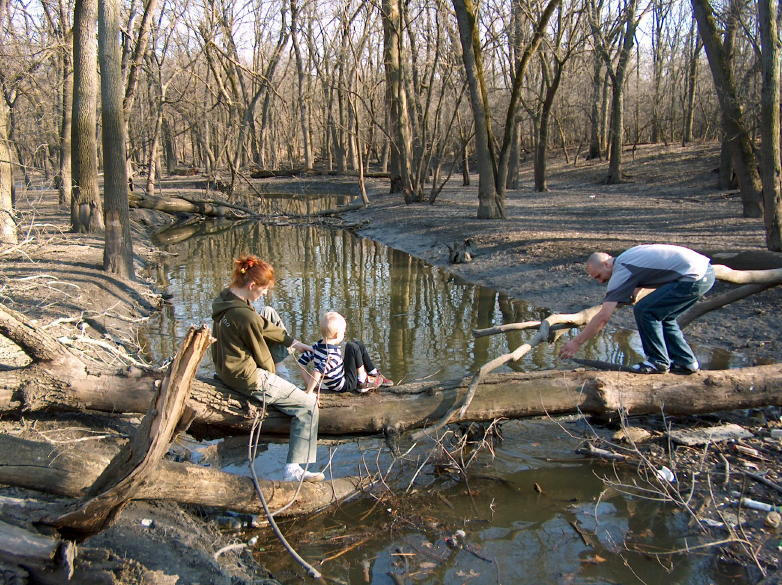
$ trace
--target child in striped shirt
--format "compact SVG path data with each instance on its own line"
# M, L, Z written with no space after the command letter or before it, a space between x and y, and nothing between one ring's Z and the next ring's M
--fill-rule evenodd
M313 369L306 391L311 392L320 385L320 388L336 392L355 391L363 393L381 386L392 386L393 382L385 377L375 368L363 343L357 340L345 342L344 357L339 345L345 337L346 321L342 315L334 311L329 311L321 318L320 325L323 338L311 346L313 351L305 351L297 361L304 367L313 361Z

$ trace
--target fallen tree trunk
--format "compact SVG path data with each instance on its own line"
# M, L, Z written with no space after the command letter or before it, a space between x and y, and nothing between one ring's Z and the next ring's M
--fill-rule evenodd
M71 585L75 584L112 585L129 582L122 576L132 576L133 582L154 585L174 583L177 578L166 577L162 571L151 570L130 558L124 558L106 549L89 547L76 547L72 542L39 534L31 529L0 523L0 583L11 585L40 584L49 585ZM45 554L47 549L54 549L51 557Z
M579 411L601 414L624 408L635 414L665 411L672 415L780 404L782 364L751 368L704 372L685 378L672 375L648 376L614 372L551 371L536 373L515 373L486 376L467 409L462 408L469 391L464 382L411 384L367 395L322 394L321 399L320 433L324 435L376 433L391 429L403 430L431 425L448 415L451 422L512 418ZM161 374L136 370L111 373L93 373L64 347L43 332L24 325L21 316L0 306L0 332L25 345L28 355L36 355L38 361L25 368L0 373L0 412L18 413L91 409L106 412L147 412L154 395L153 385ZM259 407L212 380L197 380L193 385L189 405L198 413L190 430L198 436L220 436L248 432ZM287 433L288 418L271 409L263 426L264 432ZM461 411L452 417L448 413L455 408ZM589 312L581 312L578 319L587 318ZM559 320L549 317L547 326Z
M134 434L132 440L118 453L97 479L90 489L91 498L47 522L62 533L82 538L100 532L111 522L138 490L140 485L154 472L180 425L185 428L196 414L186 404L194 376L202 357L212 340L209 330L205 325L198 329L191 327L160 385L160 389L152 405Z
M0 483L73 498L83 497L106 468L119 446L99 450L58 446L47 442L33 441L7 435L0 435ZM258 514L262 512L251 478L228 473L189 463L179 463L163 460L156 469L154 479L143 483L133 495L134 500L168 500L182 503L222 508L250 514ZM303 483L294 504L282 514L291 516L310 513L353 495L370 482L352 477L318 483ZM296 482L268 481L263 479L260 483L272 512L282 508L293 498L298 486Z
M705 371L686 377L673 375L647 376L618 372L553 371L486 375L466 412L453 416L450 422L491 420L495 418L517 418L557 413L584 412L594 414L611 413L623 407L633 414L657 413L684 414L782 404L782 365L774 365L719 371ZM321 394L320 435L373 434L391 429L404 430L427 426L439 420L455 406L460 406L468 390L467 382L409 384L370 394ZM211 381L195 380L189 403L198 413L191 426L191 433L198 437L215 437L248 432L261 404L251 404L244 398ZM104 392L80 392L77 388L53 394L45 387L27 385L13 402L17 412L48 412L79 409L89 409L107 412L140 412L139 405L151 403L152 391L145 399L140 390L129 394L122 389L120 376L113 385L103 385ZM289 418L270 408L263 425L264 433L287 434ZM0 373L1 381L8 373Z
M213 201L198 201L172 197L162 197L130 193L129 198L129 207L136 208L151 209L174 215L183 214L196 214L211 217L224 217L238 219L253 215L251 211L230 204Z

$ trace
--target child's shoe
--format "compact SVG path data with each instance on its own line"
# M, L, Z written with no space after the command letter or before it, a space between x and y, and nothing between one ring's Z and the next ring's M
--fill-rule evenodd
M379 371L369 377L374 379L379 387L391 387L395 384L393 381L383 376Z
M372 376L368 376L366 380L362 382L359 382L356 389L358 393L366 393L370 391L370 390L374 390L380 387L380 381L376 377Z

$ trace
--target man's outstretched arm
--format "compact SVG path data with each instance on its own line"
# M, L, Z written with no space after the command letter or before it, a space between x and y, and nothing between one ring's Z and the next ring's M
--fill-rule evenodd
M589 322L578 335L573 338L564 345L559 354L560 358L569 358L574 356L582 345L597 334L603 329L610 319L617 306L618 302L608 301L603 303L600 310Z

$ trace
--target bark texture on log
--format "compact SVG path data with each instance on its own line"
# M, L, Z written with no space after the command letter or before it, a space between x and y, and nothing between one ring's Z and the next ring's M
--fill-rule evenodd
M779 386L782 364L719 372L703 372L685 379L671 375L649 376L612 372L549 371L536 373L515 373L485 376L468 409L449 419L455 421L491 420L498 417L514 418L580 410L591 413L602 413L623 405L635 413L659 412L662 406L669 413L691 413L780 404ZM155 374L138 371L98 375L87 372L82 363L81 376L64 375L50 362L39 362L32 366L0 373L0 411L17 413L90 409L106 412L146 412L154 397ZM322 394L319 433L329 435L378 433L390 428L402 430L430 425L464 404L468 386L462 381L411 384L366 395ZM212 437L248 433L260 405L229 390L213 380L195 380L188 405L197 413L192 428L197 437ZM271 408L263 425L264 432L287 433L289 419ZM588 320L589 309L577 314L552 316L546 319L547 325L557 324L562 318ZM43 332L31 330L41 344L49 337Z
M75 498L83 497L108 465L118 447L99 450L82 448L77 449L0 434L0 483ZM189 463L179 463L163 460L156 469L154 477L145 481L133 495L134 500L163 500L228 509L251 514L258 514L262 512L251 478L225 472ZM355 477L347 477L319 483L304 483L294 504L283 513L292 516L310 513L353 495L370 483ZM281 508L291 500L298 486L293 482L272 481L262 480L260 483L272 512Z
M130 208L142 208L155 210L174 215L186 213L214 217L243 218L249 214L228 204L224 205L218 203L193 201L179 198L161 197L131 193L129 197Z
M703 371L688 378L674 375L648 376L618 372L549 371L544 372L495 374L484 378L464 416L453 417L451 422L516 418L578 411L600 414L623 404L635 414L659 412L662 406L668 414L683 414L780 404L782 400L782 363L764 366L721 371ZM367 394L321 394L319 431L321 435L367 434L383 432L388 428L403 430L430 425L460 403L468 389L467 381L410 384ZM114 384L101 384L102 392L81 386L68 388L53 395L47 387L28 383L23 392L13 393L10 402L20 412L71 410L79 407L106 412L144 412L151 402L152 391L143 389L128 393L121 387L122 378L117 377ZM218 384L213 380L195 380L192 387L189 405L198 412L190 430L196 437L205 438L248 433L260 406ZM263 425L264 433L287 434L289 418L271 408ZM8 372L0 372L1 384L7 388ZM148 379L146 386L151 389L153 380Z
M184 412L192 381L204 353L212 341L210 332L206 325L197 330L191 327L160 386L160 390L152 407L142 421L133 438L117 455L103 471L90 489L92 498L80 504L74 509L52 520L52 524L62 531L82 537L97 533L107 526L132 497L139 487L152 473L167 450Z
M500 417L513 418L580 411L591 414L603 414L623 407L633 414L659 413L684 414L782 404L782 364L721 371L703 371L688 377L672 375L646 376L621 372L553 371L488 375L484 380L465 413L452 418L450 422L492 420ZM410 384L363 395L321 394L320 429L322 435L378 433L387 429L404 430L427 426L440 418L461 401L468 388L467 380L453 383L426 383ZM223 435L249 429L255 407L247 407L230 398L218 408L204 412L193 425L206 431L220 429ZM287 433L287 418L272 411L264 426L264 432ZM196 384L193 398L206 406L215 391Z

